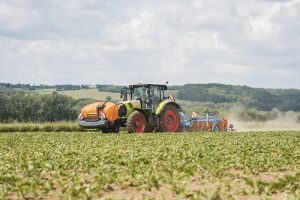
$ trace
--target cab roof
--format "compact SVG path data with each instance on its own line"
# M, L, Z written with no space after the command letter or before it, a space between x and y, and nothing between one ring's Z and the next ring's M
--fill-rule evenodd
M148 88L152 86L157 86L165 90L167 90L167 85L159 84L148 84L138 83L140 84L129 85L129 88L136 88L143 87Z

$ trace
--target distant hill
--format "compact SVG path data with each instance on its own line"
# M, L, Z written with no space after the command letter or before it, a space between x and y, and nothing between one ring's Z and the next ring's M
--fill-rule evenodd
M198 102L212 102L217 104L222 103L236 103L241 104L247 108L254 108L263 111L269 111L276 108L282 111L300 111L300 90L294 89L276 89L254 88L246 86L238 86L213 83L211 84L188 84L181 86L169 86L170 94L175 95L177 99L182 100ZM81 93L84 89L89 89L88 92L93 91L97 95L97 91L106 92L110 92L110 96L114 98L118 98L118 94L112 94L117 93L121 90L122 86L112 85L70 85L72 84L50 86L46 85L40 85L38 86L26 84L20 84L0 83L0 88L17 88L31 90L38 90L45 89L47 90L52 89L64 94L75 93L69 90L76 90Z
M300 111L300 90L294 89L275 89L253 88L246 86L238 86L219 84L187 84L180 87L177 94L177 98L182 100L195 101L205 102L222 103L231 103L238 102L246 107L250 108L254 108L258 110L269 111L276 108L282 111L286 111L291 110L296 111Z

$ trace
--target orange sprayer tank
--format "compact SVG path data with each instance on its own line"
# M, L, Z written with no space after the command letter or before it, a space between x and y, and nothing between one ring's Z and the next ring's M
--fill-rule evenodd
M100 114L103 113L104 113L105 117L108 121L113 122L117 119L118 119L118 105L114 103L110 102L106 102L100 101L88 105L82 108L81 110L82 118L85 119L96 120L100 118ZM98 112L98 108L100 108L99 110Z

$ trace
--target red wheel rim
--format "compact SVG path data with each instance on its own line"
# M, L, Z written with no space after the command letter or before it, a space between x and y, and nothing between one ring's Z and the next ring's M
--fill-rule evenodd
M173 132L177 130L179 125L179 118L175 110L171 109L167 110L164 114L164 127L165 131L169 132Z
M135 115L132 119L132 131L138 133L144 132L145 128L145 118L141 115Z

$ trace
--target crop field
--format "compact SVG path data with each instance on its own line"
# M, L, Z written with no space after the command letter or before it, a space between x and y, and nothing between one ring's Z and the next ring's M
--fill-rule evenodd
M101 134L97 132L13 132L0 133L0 199L134 199L270 199L298 199L300 195L300 132L255 132L233 133L195 133L117 134Z
M86 131L86 130L80 127L77 122L69 121L71 122L64 121L60 121L62 122L54 122L34 123L0 123L0 133L3 132L41 132L39 131L46 132L58 132L67 131L78 132L82 132Z

